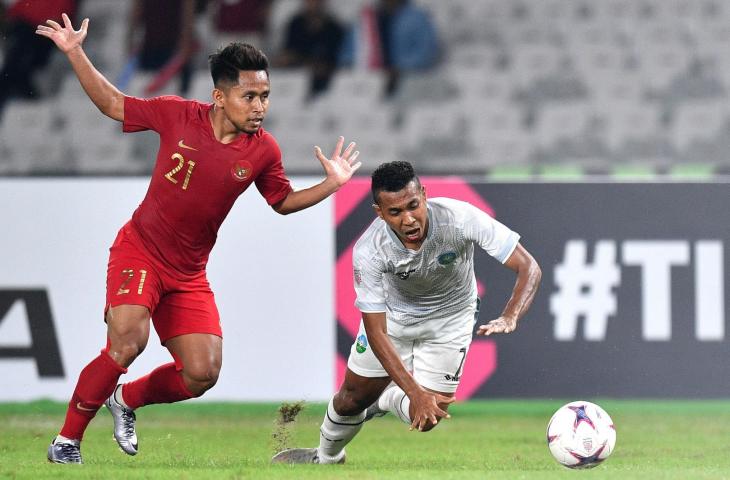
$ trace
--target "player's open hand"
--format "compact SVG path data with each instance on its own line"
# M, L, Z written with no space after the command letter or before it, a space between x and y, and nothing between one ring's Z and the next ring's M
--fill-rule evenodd
M411 430L426 431L431 429L438 423L441 418L450 418L448 412L442 409L440 405L447 405L455 401L455 397L449 397L433 392L423 390L418 394L410 398L413 409Z
M360 167L362 162L356 162L360 152L355 150L356 143L352 141L342 153L342 149L344 144L344 137L340 136L330 159L326 158L319 147L315 146L315 154L325 170L328 179L335 183L337 188L345 184Z
M477 335L481 335L488 336L494 333L510 333L516 329L517 320L509 317L501 316L499 318L492 320L485 324L478 327Z
M35 33L51 39L62 52L67 53L81 45L86 36L89 22L88 18L84 19L79 30L74 30L69 17L65 12L62 16L64 27L50 19L46 21L46 25L38 25Z

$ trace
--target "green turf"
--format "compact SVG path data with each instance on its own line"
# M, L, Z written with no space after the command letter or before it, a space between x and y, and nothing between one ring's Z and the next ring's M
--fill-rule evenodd
M655 169L648 165L635 164L631 165L618 165L613 168L613 179L621 181L648 181L656 179L657 175Z
M277 404L211 404L202 402L148 407L137 412L141 453L130 458L119 451L111 436L111 417L103 410L88 429L82 450L85 466L52 465L45 462L45 449L63 419L64 406L58 403L0 404L0 478L17 479L250 479L464 479L468 478L521 479L709 479L730 478L730 455L726 454L730 437L730 401L633 401L597 400L612 415L618 431L616 451L603 465L588 471L569 471L551 460L545 441L545 426L552 413L563 401L518 401L467 402L452 406L453 417L429 433L411 432L390 415L367 423L358 437L348 447L347 465L270 466L268 461L275 447L271 435L275 425ZM290 446L315 446L324 405L309 404L291 429Z
M574 182L583 180L585 176L582 168L577 165L564 165L558 164L556 165L543 165L538 168L538 172L542 180L549 181L567 181Z
M714 166L705 164L680 164L673 166L670 170L671 179L678 180L711 181L714 175Z
M491 181L499 182L520 181L529 181L532 175L532 169L530 166L522 165L500 165L492 168L489 173L488 178Z

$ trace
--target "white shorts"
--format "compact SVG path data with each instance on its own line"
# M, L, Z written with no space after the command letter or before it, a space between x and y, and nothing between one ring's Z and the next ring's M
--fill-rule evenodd
M461 315L461 319L455 319L459 328L441 332L441 338L429 334L419 338L388 336L407 369L412 372L414 378L421 386L437 392L452 393L456 391L463 372L465 360L472 338L472 332L478 311L470 309ZM352 347L348 361L348 368L358 375L369 378L389 376L370 347L362 320L356 339Z

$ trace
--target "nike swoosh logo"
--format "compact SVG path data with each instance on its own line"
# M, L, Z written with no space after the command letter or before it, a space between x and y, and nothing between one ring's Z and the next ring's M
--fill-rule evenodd
M99 409L87 408L83 406L82 407L82 402L77 402L76 408L83 411L91 412L95 412Z
M197 149L186 145L184 144L182 138L177 145L181 148L193 150L193 151L197 151Z

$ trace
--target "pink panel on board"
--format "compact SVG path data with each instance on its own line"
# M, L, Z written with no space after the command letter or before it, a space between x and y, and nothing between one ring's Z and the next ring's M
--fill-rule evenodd
M357 332L359 327L361 317L360 312L354 305L356 298L353 282L352 260L353 246L350 246L338 259L336 265L336 315L341 325L352 335L353 339Z
M436 197L447 197L467 202L481 209L494 217L495 213L490 204L485 200L463 179L456 177L421 177L421 180L426 190L427 197L431 198Z
M343 357L338 353L336 356L336 380L335 378L336 383L335 387L333 391L338 391L344 380L345 373L347 365L347 359Z
M475 339L472 343L467 356L464 369L464 374L461 379L456 395L457 400L466 400L473 396L476 391L488 380L495 371L497 366L497 353L496 342L489 340Z
M335 195L335 225L339 225L365 197L370 194L370 178L353 178L338 191Z

